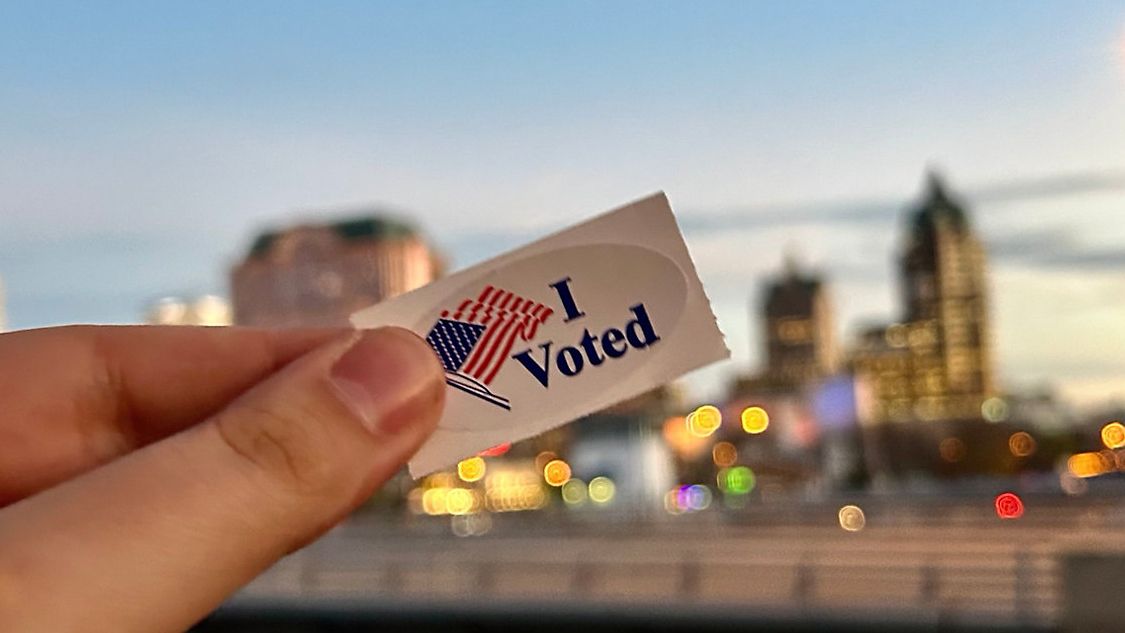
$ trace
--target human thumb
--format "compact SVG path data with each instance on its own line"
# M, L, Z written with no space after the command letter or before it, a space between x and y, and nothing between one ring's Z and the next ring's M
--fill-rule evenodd
M19 570L19 594L85 596L83 600L55 604L48 612L26 613L37 630L79 630L93 622L101 630L181 630L190 626L277 559L315 538L348 514L402 466L435 428L443 406L444 384L441 366L425 342L404 329L387 328L349 333L310 352L271 375L200 424L8 508L0 514L0 541L14 546L0 549L0 582L7 562Z

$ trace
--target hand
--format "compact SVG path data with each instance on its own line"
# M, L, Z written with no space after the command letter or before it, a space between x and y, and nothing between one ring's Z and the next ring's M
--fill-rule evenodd
M443 405L444 386L440 364L425 343L408 331L390 328L360 332L336 329L276 331L229 328L79 326L0 334L0 631L167 631L187 629L279 558L314 539L343 518L402 466L434 429Z

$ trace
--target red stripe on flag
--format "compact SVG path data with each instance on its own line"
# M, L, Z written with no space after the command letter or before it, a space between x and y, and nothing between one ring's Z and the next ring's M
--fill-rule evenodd
M486 358L494 345L497 337L501 335L504 326L509 314L506 310L498 309L494 317L487 318L481 323L486 325L486 330L480 341L475 345L473 353L463 367L462 372L474 376L481 371L482 365L486 363Z
M526 317L521 317L514 315L513 323L519 321L504 340L503 344L499 349L499 354L496 358L487 374L482 381L486 384L490 384L506 360L515 342L517 335L521 335L525 332Z
M473 350L466 362L463 366L461 372L472 376L474 371L487 351L501 324L495 321L486 326L485 332L475 345Z
M506 292L498 288L496 293L492 295L485 307L485 315L481 323L488 325L493 319L494 314L493 309L500 298L505 296Z
M479 359L479 363L476 367L469 371L470 375L479 380L489 367L492 360L508 333L515 325L519 315L512 314L501 324L494 325L498 331L485 355Z
M477 315L483 304L487 299L488 295L493 291L494 287L490 285L485 287L485 288L481 293L473 307L468 317L470 323L475 322Z
M552 311L549 308L544 311L541 310L546 307L542 304L538 304L532 314L529 327L525 334L525 340L529 340L535 336L539 325L543 324L550 315Z
M460 320L463 312L473 301L469 299L465 299L459 306L453 317L454 320Z

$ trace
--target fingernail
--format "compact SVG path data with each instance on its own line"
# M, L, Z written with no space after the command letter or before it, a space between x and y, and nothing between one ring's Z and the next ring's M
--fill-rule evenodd
M387 434L395 434L408 424L412 416L390 414L420 394L432 388L433 381L440 379L441 373L434 353L424 341L408 331L397 328L383 328L363 331L352 345L333 365L330 372L331 380L340 398L359 418L369 431Z

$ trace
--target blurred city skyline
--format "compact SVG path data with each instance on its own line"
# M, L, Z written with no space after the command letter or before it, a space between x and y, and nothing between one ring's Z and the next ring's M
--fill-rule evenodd
M459 268L660 188L669 193L736 360L692 380L703 397L724 389L730 374L760 364L756 317L761 283L790 252L828 277L845 346L863 325L893 319L903 213L917 201L927 166L937 166L965 199L991 262L992 309L1001 386L1017 389L1049 384L1080 405L1125 398L1125 367L1121 362L1125 307L1125 154L1125 8L1108 3L1004 5L894 3L769 5L713 4L708 12L670 5L629 4L538 7L499 4L337 5L325 11L285 4L247 4L234 7L31 5L0 10L0 80L8 91L0 110L0 264L11 328L70 322L140 322L146 303L164 294L226 292L227 269L245 253L255 232L325 209L337 215L373 204L412 218Z

